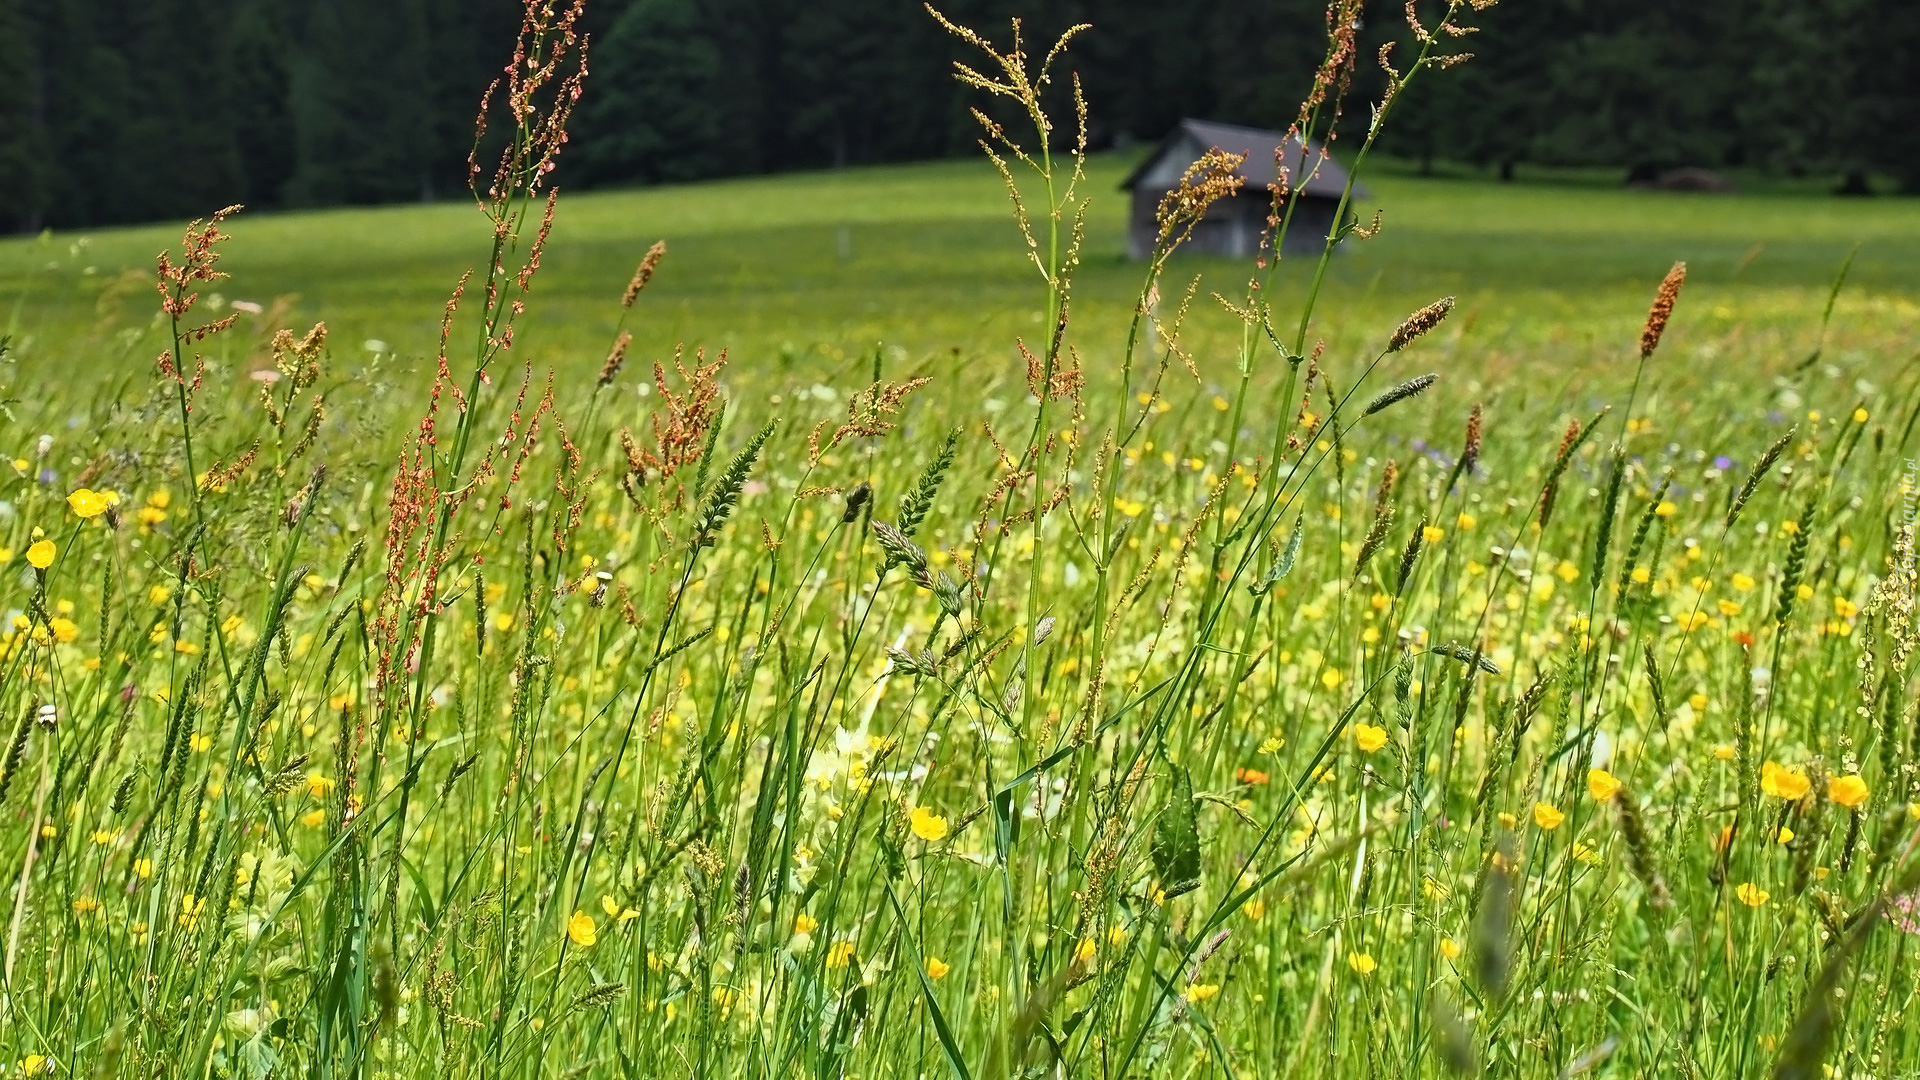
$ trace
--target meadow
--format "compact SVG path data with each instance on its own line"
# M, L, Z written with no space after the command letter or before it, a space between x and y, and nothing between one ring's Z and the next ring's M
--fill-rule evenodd
M1906 1076L1920 1069L1920 861L1914 538L1920 213L1901 200L1834 200L1787 188L1716 198L1626 192L1563 174L1507 184L1386 167L1362 173L1386 227L1313 261L1120 260L1124 156L1031 155L1019 218L989 164L945 163L554 197L544 183L566 117L571 25L535 3L506 96L525 118L472 204L283 214L0 243L0 291L11 305L0 445L0 872L6 875L0 1057L9 1076L1212 1076ZM1162 214L1165 250L1222 187L1218 161ZM1036 70L996 53L982 70L1019 102Z

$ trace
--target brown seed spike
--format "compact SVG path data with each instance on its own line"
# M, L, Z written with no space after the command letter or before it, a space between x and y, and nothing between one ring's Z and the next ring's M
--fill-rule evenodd
M1643 360L1649 358L1657 348L1669 320L1686 275L1686 262L1680 261L1675 263L1660 285L1646 321L1640 340L1640 355Z
M641 292L648 284L666 252L666 244L664 240L658 240L650 248L636 269L627 287L622 299L622 306L628 309L632 306Z
M1483 436L1483 407L1481 403L1475 403L1468 420L1461 459L1461 471L1470 473L1477 461L1480 453Z
M1413 341L1435 328L1444 320L1455 304L1455 297L1447 296L1412 313L1395 331L1388 342L1387 353L1398 352Z

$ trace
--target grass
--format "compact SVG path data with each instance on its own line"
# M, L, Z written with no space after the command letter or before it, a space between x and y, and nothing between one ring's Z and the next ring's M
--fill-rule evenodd
M950 162L567 196L523 341L533 357L584 374L612 335L613 300L638 256L657 237L669 240L669 265L634 328L641 355L661 355L679 343L729 348L751 370L828 370L884 341L915 359L952 352L1002 359L1014 335L1032 332L1034 270L1022 258L997 179L978 162ZM1345 345L1440 294L1463 299L1461 346L1483 362L1529 358L1548 348L1603 362L1631 332L1647 281L1676 258L1690 262L1697 315L1682 333L1759 335L1786 349L1824 303L1826 286L1855 243L1861 246L1836 328L1878 352L1897 354L1918 323L1914 284L1920 276L1920 218L1906 199L1848 200L1797 193L1711 197L1638 193L1546 178L1517 184L1385 174L1367 179L1388 227L1336 261L1320 332ZM343 357L374 339L413 359L432 351L440 304L458 276L474 266L472 206L447 205L241 216L226 260L237 280L222 292L268 304L286 297L285 324L327 320ZM113 333L149 327L152 256L173 239L171 226L10 240L0 245L0 293L20 358L117 371L145 364L153 340L131 349ZM1092 353L1112 360L1141 272L1121 258L1126 196L1116 189L1132 160L1105 154L1092 159L1090 186L1095 194L1078 297ZM1205 366L1237 333L1232 318L1203 302L1190 335ZM1175 274L1204 273L1204 291L1239 288L1243 271L1222 260L1182 260ZM1279 279L1295 295L1306 266Z
M1900 1075L1917 1067L1915 645L1912 216L1900 202L1671 198L1567 186L1369 176L1389 231L1335 258L1313 324L1325 354L1291 358L1202 294L1175 356L1171 324L1130 357L1122 344L1145 269L1115 261L1114 201L1096 202L1062 351L1024 361L1071 265L1036 218L1056 287L1035 275L984 167L948 164L564 198L537 274L522 278L539 219L539 142L501 168L501 265L487 284L489 220L453 206L238 218L174 246L159 317L144 260L170 240L153 229L8 244L0 264L19 300L0 452L0 862L6 880L0 1042L6 1075L377 1076L1247 1076ZM1642 368L1636 351L1659 278L1676 256L1692 265L1673 320ZM194 342L214 292L288 304ZM1163 296L1196 271L1244 307L1246 266L1173 262ZM629 312L619 287L658 232L673 250ZM472 265L443 370L430 361L450 282ZM651 364L678 340L730 347L727 366ZM1304 269L1284 268L1265 289L1282 320L1302 302ZM619 326L637 334L627 366L598 375ZM1834 270L1857 240L1861 252L1824 327ZM208 369L154 367L160 349L206 354ZM1090 187L1103 197L1123 162L1098 159Z

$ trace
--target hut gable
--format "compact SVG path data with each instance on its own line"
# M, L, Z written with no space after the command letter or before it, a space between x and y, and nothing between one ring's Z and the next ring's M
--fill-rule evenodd
M1298 201L1283 249L1287 253L1319 251L1333 227L1338 202L1349 180L1347 171L1318 143L1308 143L1282 132L1189 119L1181 121L1121 185L1132 194L1128 255L1139 260L1150 256L1158 233L1154 215L1163 194L1176 188L1184 172L1211 148L1247 156L1238 172L1244 187L1235 197L1220 200L1197 227L1183 250L1227 256L1249 256L1261 247L1270 200L1269 189L1284 168ZM1354 198L1366 198L1366 189L1355 184Z

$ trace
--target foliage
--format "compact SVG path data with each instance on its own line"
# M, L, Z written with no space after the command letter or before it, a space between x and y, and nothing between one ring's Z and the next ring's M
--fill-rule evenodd
M0 95L0 155L33 148L0 201L6 228L70 227L181 216L219 205L323 205L443 198L458 193L474 99L497 69L484 44L506 36L514 13L510 0L348 0L316 5L280 0L138 3L125 0L0 4ZM1713 0L1670 6L1619 0L1531 0L1490 10L1468 47L1483 59L1421 101L1385 145L1406 157L1512 168L1523 163L1601 165L1649 175L1681 164L1920 185L1920 15L1900 0ZM943 69L958 48L908 0L833 0L794 5L757 0L610 0L583 24L598 40L597 88L577 126L578 150L561 175L568 187L648 182L950 156L971 151L974 140ZM1090 146L1121 147L1158 138L1184 115L1270 127L1283 126L1317 59L1325 6L1314 0L1171 5L1143 0L957 0L948 14L975 26L1023 13L1042 34L1090 23L1072 61L1091 105ZM1398 2L1360 4L1364 51L1407 38ZM1362 90L1377 97L1382 84L1363 70Z

